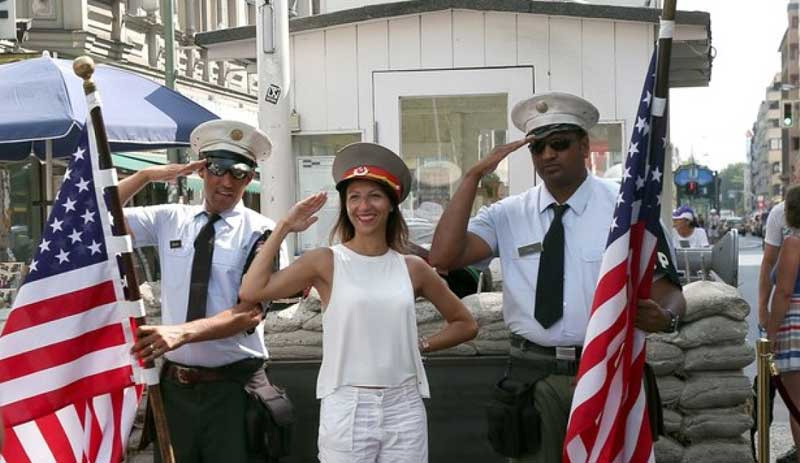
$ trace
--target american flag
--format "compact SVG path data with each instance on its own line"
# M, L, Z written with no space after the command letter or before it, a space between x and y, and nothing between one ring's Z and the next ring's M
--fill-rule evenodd
M609 233L584 344L564 447L564 461L572 463L633 463L654 461L653 446L642 379L645 359L645 334L634 327L638 299L650 297L657 239L660 233L660 199L666 140L666 110L660 118L652 115L653 107L667 102L653 98L656 56L654 52L645 80L613 219Z
M124 304L124 291L116 256L109 256L110 218L102 189L94 185L100 173L91 124L87 124L76 152L72 154L67 171L26 278L19 291L0 338L0 401L6 434L6 440L1 459L11 463L34 462L119 462L122 458L142 389L133 380L138 369L129 353L133 338L133 326L129 306Z

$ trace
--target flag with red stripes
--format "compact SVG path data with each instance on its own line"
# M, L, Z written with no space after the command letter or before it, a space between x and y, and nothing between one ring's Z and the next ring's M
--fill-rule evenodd
M638 299L649 298L652 281L658 237L661 233L660 216L660 199L666 140L666 101L653 96L656 56L654 52L645 80L623 174L622 182L602 264L584 344L564 447L564 461L571 463L634 463L654 461L652 440L642 378L645 359L645 334L634 327Z
M95 181L100 175L94 141L90 139L91 124L87 124L76 152L72 154L61 186L26 277L0 336L0 402L6 435L2 458L9 463L35 462L120 462L142 390L134 381L134 361L129 353L134 331L129 305L125 304L124 285L113 249L108 249L111 221L102 188Z

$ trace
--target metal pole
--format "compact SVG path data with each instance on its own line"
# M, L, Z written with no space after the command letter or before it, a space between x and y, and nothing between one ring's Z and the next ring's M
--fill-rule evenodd
M771 378L771 374L770 363L772 355L770 348L770 344L767 339L761 338L756 341L757 361L757 403L758 415L757 420L758 442L757 452L758 456L758 462L763 463L769 462L770 445L769 434L769 415L770 403L769 390Z
M173 19L174 15L174 0L162 0L162 17L165 53L165 86L174 90L176 82L175 55L175 27ZM175 184L169 184L168 189L168 202L173 203L182 203L184 190L183 185L184 178L180 178L175 180ZM180 150L172 148L167 150L167 158L169 163L182 163Z
M45 140L45 206L46 213L45 216L45 220L48 219L52 210L53 196L53 141L50 139Z
M291 145L291 137L289 125L290 107L289 93L291 80L289 46L289 13L287 0L276 0L268 3L261 0L258 6L257 37L259 88L259 126L270 138L272 145L272 153L268 160L261 162L261 212L268 217L277 218L282 217L289 209L295 201L295 173ZM294 255L294 241L287 240L290 258Z

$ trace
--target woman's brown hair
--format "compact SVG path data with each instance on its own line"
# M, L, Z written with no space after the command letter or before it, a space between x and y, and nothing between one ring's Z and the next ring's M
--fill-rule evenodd
M793 228L800 229L800 185L795 185L787 189L785 196L785 203L784 207L785 211L785 220L786 224Z
M387 185L381 182L373 182L379 185L384 194L388 197L393 209L389 213L386 228L386 240L389 247L394 250L402 253L406 251L408 247L408 229L399 207L396 193ZM351 181L348 181L336 186L339 192L340 207L337 221L330 234L329 240L331 244L338 238L339 242L344 243L353 239L355 234L355 229L347 213L346 198L347 188Z

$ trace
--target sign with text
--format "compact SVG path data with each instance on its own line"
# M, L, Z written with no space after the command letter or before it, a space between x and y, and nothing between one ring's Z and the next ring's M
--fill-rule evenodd
M15 0L0 0L0 39L11 39L16 40L16 23L15 4Z

